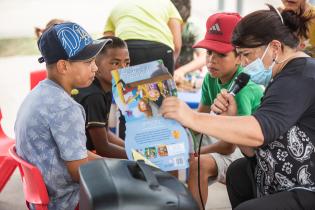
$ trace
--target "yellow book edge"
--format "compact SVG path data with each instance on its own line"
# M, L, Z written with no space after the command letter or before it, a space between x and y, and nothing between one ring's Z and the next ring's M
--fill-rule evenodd
M149 160L145 158L142 154L133 149L132 150L132 156L135 161L140 160L144 160L144 162L148 165L152 166L159 169L159 167L157 166Z

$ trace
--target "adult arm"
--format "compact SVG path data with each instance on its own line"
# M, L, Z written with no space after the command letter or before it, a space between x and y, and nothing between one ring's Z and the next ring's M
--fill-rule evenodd
M107 36L115 36L115 33L111 31L106 31L102 33L104 34L102 35Z
M165 99L163 102L161 111L164 116L178 121L187 127L197 131L205 133L227 142L243 146L255 147L267 144L277 139L295 125L298 121L314 102L314 92L311 91L314 83L313 79L307 75L311 71L307 69L304 74L300 74L296 76L288 76L288 75L276 77L266 90L260 108L251 116L210 116L192 111L185 103L173 97ZM235 106L235 100L231 95L227 94L229 105L226 107L228 111ZM301 63L304 61L300 61L300 67L299 71L303 71ZM290 73L290 70L285 71ZM296 101L300 102L297 105Z
M174 119L181 123L181 124L198 132L203 133L221 140L232 144L236 144L245 146L256 147L262 145L264 141L264 137L260 126L257 120L252 116L229 116L211 115L204 113L199 113L195 111L190 109L185 103L177 98L173 97L169 97L164 100L161 108L161 112L164 117ZM228 108L235 112L236 103L233 96L227 93L227 97L229 102Z
M235 114L242 116L247 115L251 115L252 111L257 109L259 105L258 97L260 99L263 95L263 90L259 87L261 86L257 86L254 84L248 84L241 92L237 94L236 99L238 96L237 112L233 113L229 113L229 115L237 115ZM221 113L221 115L227 115L226 110L226 105L228 104L228 100L224 97L224 94L220 93L215 100L211 107L213 111L217 113ZM239 145L238 146L244 155L249 156L249 157L254 156L254 148ZM226 93L226 90L222 90L221 92Z
M206 65L206 58L205 60L206 51L201 51L203 52L198 52L198 56L194 59L188 63L180 67L174 71L174 79L177 81L185 80L185 74L198 70L199 70L204 66Z
M174 50L174 57L175 61L176 61L180 53L181 48L182 44L181 33L181 20L180 20L176 18L170 18L168 22L168 26L173 36Z
M310 68L305 70L302 68L305 61L301 60L296 62L295 67L292 61L292 67L287 67L287 69L283 76L276 77L266 90L263 100L260 107L253 115L257 120L261 126L262 131L265 139L264 144L268 144L274 141L287 132L295 126L299 126L300 119L309 117L310 111L314 105L315 97L315 93L313 90L315 80L308 76L313 74L313 68L311 63L306 63L310 65L303 68ZM295 72L303 72L298 74Z
M114 23L111 17L112 15L111 13L110 15L106 21L106 22L103 33L104 36L115 36L115 28L116 28Z

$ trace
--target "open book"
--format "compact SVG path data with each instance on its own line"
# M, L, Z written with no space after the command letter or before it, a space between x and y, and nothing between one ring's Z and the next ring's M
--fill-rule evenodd
M168 171L188 168L188 156L190 145L186 131L179 123L173 120L163 118L159 112L160 107L164 98L168 96L177 96L176 86L172 77L168 72L162 61L156 61L112 71L113 83L112 91L116 103L126 119L126 129L125 148L129 159L133 159L132 151L136 151L151 162L163 170Z

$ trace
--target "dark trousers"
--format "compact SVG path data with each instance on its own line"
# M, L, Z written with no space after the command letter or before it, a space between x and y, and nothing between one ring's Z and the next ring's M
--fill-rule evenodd
M256 197L256 186L254 181L253 164L252 160L244 158L240 158L242 159L237 160L230 165L227 171L226 181L229 198L233 209L238 210L298 210L302 209L309 210L315 210L315 193L313 192L301 189L296 189L289 191L285 191L266 196L259 198Z
M167 67L169 72L173 75L174 69L174 61L173 50L168 46L164 44L156 42L143 40L126 40L130 57L130 64L131 66L148 62L161 59L166 67Z

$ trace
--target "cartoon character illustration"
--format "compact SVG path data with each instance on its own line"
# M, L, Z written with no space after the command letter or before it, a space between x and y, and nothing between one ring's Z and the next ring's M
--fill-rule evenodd
M158 148L158 152L159 156L163 157L164 156L168 156L168 151L166 145L159 145Z
M169 95L169 91L167 85L165 83L168 81L161 81L157 82L158 87L160 91L160 93L164 98L168 96Z
M157 156L157 152L156 147L147 147L149 148L145 148L145 154L146 158L150 159L158 157Z
M132 110L127 110L125 111L128 117L131 117L132 115Z
M151 117L153 116L151 106L149 104L148 100L147 100L143 98L141 98L138 102L138 107L139 111L143 112L147 117Z
M126 82L122 80L119 75L119 71L117 70L113 70L115 71L112 71L113 80L115 81L115 85L114 86L116 87L119 98L123 105L126 105L131 103L139 97L139 92L136 87L132 87L128 84L124 83Z
M159 89L158 91L155 83L149 83L151 84L146 84L138 85L138 91L142 98L152 101L157 101L160 96L160 94Z

